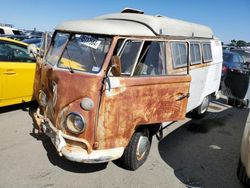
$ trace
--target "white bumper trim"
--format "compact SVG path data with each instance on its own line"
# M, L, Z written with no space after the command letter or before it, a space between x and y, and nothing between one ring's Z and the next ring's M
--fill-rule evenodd
M42 124L42 129L45 134L50 137L51 140L58 152L60 156L64 156L66 159L77 162L86 163L101 163L111 161L119 158L123 155L124 151L124 147L120 147L108 149L100 150L94 150L90 149L90 146L88 142L84 139L82 139L70 136L65 134L61 131L54 127L50 120L40 115L39 117L43 120L41 124ZM70 140L82 143L83 144L90 150L88 151L81 147L72 145L68 146L66 140Z

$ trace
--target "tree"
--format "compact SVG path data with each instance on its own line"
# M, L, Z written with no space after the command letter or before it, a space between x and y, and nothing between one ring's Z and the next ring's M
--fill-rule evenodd
M247 45L247 43L246 42L242 40L239 40L236 42L236 46L239 47L243 47Z
M236 46L236 42L237 42L234 38L232 41L231 39L231 43L230 46Z

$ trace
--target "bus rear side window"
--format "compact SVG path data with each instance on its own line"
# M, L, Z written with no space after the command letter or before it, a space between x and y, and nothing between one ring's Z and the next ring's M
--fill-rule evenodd
M202 46L203 56L203 60L206 64L206 62L211 62L212 60L211 46L210 43L203 43Z

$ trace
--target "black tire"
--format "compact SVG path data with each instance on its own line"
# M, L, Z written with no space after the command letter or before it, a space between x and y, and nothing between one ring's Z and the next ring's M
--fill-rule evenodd
M235 102L233 98L228 97L228 99L227 104L231 106L234 106Z
M200 106L199 106L192 111L191 116L191 117L195 119L199 119L203 118L206 114L209 106L210 100L210 96L206 96L203 100Z
M235 107L240 108L248 107L249 103L249 101L247 98L246 100L242 99L238 99L230 98L229 96L228 101L228 105Z
M245 168L242 164L241 160L239 160L237 171L237 176L238 178L242 183L243 184L249 187L250 185L250 179L247 175Z
M248 99L244 100L243 98L242 100L238 100L237 102L237 106L235 107L241 108L248 107L248 102L249 104Z
M119 159L120 166L128 170L135 170L141 166L146 160L148 156L150 149L152 139L152 135L149 133L148 129L143 129L143 130L135 132L132 137L128 145L125 149L123 156ZM139 147L139 142L142 142L142 138L144 142L145 140L145 148L146 148L140 156L136 153L140 151L139 150L138 145Z

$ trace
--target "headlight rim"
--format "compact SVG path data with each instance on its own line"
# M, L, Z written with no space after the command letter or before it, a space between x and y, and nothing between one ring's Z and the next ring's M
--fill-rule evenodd
M72 112L68 113L65 119L65 128L72 133L78 135L85 131L86 129L86 122L82 115L80 113L76 112ZM68 124L67 126L67 121L69 117L70 116L72 115L80 117L83 123L83 127L82 130L78 131L75 131L69 128ZM74 122L71 122L76 130L79 129L75 126Z

